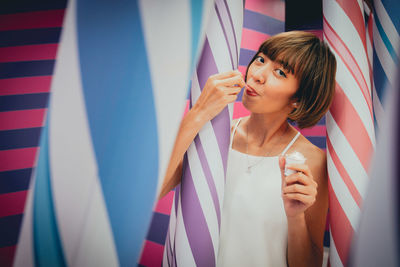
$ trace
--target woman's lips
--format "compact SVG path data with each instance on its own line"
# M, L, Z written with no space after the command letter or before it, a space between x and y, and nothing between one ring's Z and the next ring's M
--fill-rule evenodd
M246 85L246 94L250 96L258 96L258 93L252 88L248 85Z

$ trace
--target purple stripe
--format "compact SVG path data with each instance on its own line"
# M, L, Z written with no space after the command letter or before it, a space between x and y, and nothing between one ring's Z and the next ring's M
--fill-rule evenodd
M215 256L211 237L200 203L199 199L194 186L193 180L189 166L184 169L184 176L181 182L182 189L181 196L182 214L187 236L196 265L202 267L208 267L215 266ZM187 154L185 154L184 162L188 162Z
M230 57L232 68L232 69L236 68L234 66L234 61L232 55L232 49L230 45L223 21L219 12L217 4L215 4L215 8L217 15L219 21L224 34L225 40L228 47L228 49Z
M220 205L214 181L205 153L200 139L198 135L197 135L194 141L195 143L198 155L199 156L203 171L213 200L215 209L217 215L219 228L220 228L221 216Z
M238 61L239 57L239 50L237 46L237 39L232 18L230 11L229 7L228 9L228 5L226 1L227 0L224 0L224 2L227 12L231 27L234 38L235 49L236 55L236 60ZM234 62L235 66L234 68L237 68L238 62L236 62Z
M226 174L227 160L228 153L229 147L229 142L230 130L230 123L228 107L225 107L215 118L211 120L213 127L216 136L222 159L225 174ZM217 73L218 72L216 64L210 47L206 37L204 44L203 49L198 66L197 71L200 88L203 88L209 76Z

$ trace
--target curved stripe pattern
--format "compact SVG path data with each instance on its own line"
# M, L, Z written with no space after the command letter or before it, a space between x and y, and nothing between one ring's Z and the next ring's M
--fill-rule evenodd
M324 38L337 58L336 92L332 106L326 116L327 130L327 153L330 199L330 228L331 232L330 263L331 267L347 265L352 237L359 224L360 210L369 181L367 172L370 164L370 159L375 147L375 141L374 120L372 100L371 67L367 42L367 26L364 19L364 7L361 1L323 0L323 22Z
M198 135L190 146L184 159L183 176L179 189L175 196L173 209L170 219L170 225L165 246L163 266L216 266L219 242L219 233L223 195L223 189L225 178L229 143L231 112L227 106L223 111L201 129ZM228 3L224 0L217 0L211 14L202 51L197 69L193 74L191 91L190 106L194 104L201 92L209 76L221 72L236 69L238 65L239 53L238 49L242 25L233 24L233 21L243 21L243 2ZM176 211L176 217L173 216Z
M158 167L158 142L155 111L152 88L138 5L136 1L103 2L93 1L78 1L77 11L78 29L78 40L83 89L92 139L99 170L99 175L113 233L119 261L122 266L127 266L136 261L141 249L141 243L145 236L143 229L147 229L151 213L158 175L158 168L148 168L150 163Z

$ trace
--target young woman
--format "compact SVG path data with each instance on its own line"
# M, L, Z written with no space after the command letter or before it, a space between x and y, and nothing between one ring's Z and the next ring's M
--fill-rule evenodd
M296 31L277 34L263 43L249 64L244 79L239 71L234 71L214 75L209 78L198 100L182 121L176 140L160 195L165 195L180 182L182 171L182 160L185 152L196 135L205 123L213 118L229 103L235 101L238 93L244 86L243 105L252 113L248 117L233 121L231 132L231 145L229 155L220 233L220 242L217 266L321 266L323 254L323 241L328 203L326 159L325 153L302 136L288 121L295 121L300 128L312 127L321 119L328 109L333 98L335 83L336 61L326 44L310 33ZM306 157L306 164L294 164L285 166L296 173L284 176L285 160L284 154L298 151Z

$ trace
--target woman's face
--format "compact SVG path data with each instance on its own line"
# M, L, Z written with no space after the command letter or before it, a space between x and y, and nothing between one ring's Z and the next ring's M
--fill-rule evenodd
M244 106L250 111L254 113L277 113L288 114L293 110L295 101L292 97L298 89L299 83L295 76L283 68L283 66L278 62L271 61L267 56L262 53L259 53L248 69L247 76L247 87L244 92L242 101Z

